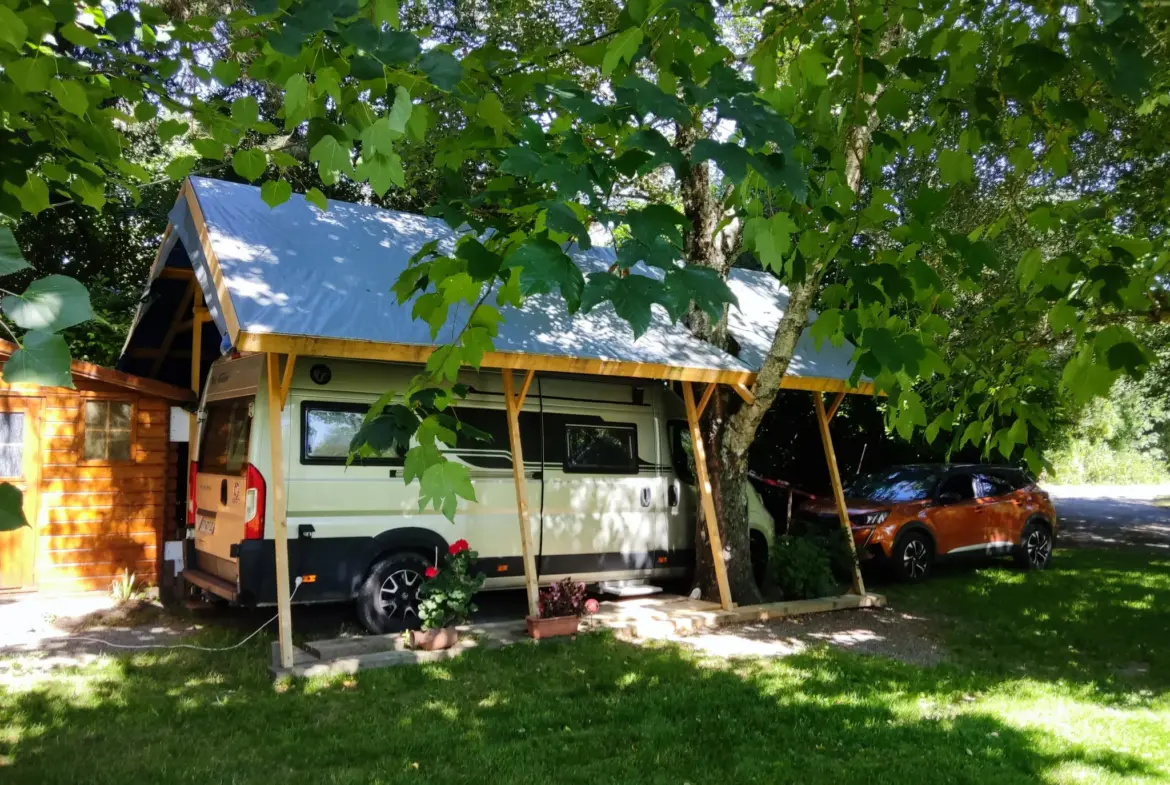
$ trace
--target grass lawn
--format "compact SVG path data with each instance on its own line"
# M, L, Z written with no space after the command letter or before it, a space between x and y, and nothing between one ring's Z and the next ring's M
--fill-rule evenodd
M466 783L501 782L540 783L897 783L1170 782L1170 556L1151 552L1062 551L1048 574L1023 574L1004 566L949 571L925 586L888 588L896 609L930 617L950 654L947 663L931 669L824 648L781 659L705 662L672 646L638 648L602 635L470 654L446 664L365 672L349 679L297 682L275 691L265 675L266 642L223 655L183 652L136 655L65 673L49 684L0 689L0 782L9 783Z

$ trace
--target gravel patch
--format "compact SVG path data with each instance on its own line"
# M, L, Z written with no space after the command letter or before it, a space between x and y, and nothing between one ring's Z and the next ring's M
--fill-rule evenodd
M821 644L862 654L886 657L921 666L933 666L945 659L945 651L931 634L926 619L886 608L851 610L798 616L780 620L725 627L678 639L679 644L700 653L719 658L754 657L782 657L800 653Z

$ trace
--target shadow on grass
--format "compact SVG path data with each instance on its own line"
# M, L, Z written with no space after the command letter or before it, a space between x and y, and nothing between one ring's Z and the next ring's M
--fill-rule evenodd
M1058 550L1049 570L1037 573L1018 570L1006 561L942 565L928 583L912 586L885 584L876 589L886 593L893 608L931 617L942 632L952 662L987 675L1064 682L1090 686L1098 692L1094 700L1131 704L1142 694L1166 693L1170 686L1170 556L1160 550L1077 550Z
M1045 733L1014 727L962 704L971 684L948 673L820 649L781 660L705 666L673 646L644 648L623 644L604 634L480 652L438 665L370 671L331 681L298 681L274 691L263 670L265 643L227 655L149 654L114 661L95 675L59 679L44 687L0 696L0 764L5 783L253 783L486 782L657 783L798 782L809 783L1032 783L1066 775L1069 767L1100 777L1160 775L1139 757L1102 748L1060 745ZM924 714L918 701L928 693L937 710Z

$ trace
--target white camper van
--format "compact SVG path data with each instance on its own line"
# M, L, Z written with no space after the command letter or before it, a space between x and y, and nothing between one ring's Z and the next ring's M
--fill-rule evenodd
M418 368L377 362L298 358L282 420L291 574L315 576L296 591L295 602L356 601L362 623L374 633L389 632L416 625L416 594L425 573L456 539L466 539L479 554L478 569L487 575L486 589L524 586L524 571L501 379L497 372L468 372L461 379L471 390L453 414L493 437L492 443L461 444L447 455L469 467L477 501L461 501L454 524L434 509L419 510L417 485L403 482L401 458L390 456L346 463L349 443L371 404L387 389L404 388ZM682 403L663 383L595 380L537 374L520 417L532 542L541 584L569 576L590 583L684 577L693 563L696 512L688 434ZM188 518L191 540L185 578L205 591L242 604L272 604L276 598L271 495L266 483L271 475L264 355L219 359L211 368L201 407L189 488ZM773 523L757 497L751 500L753 562L762 563L772 539Z

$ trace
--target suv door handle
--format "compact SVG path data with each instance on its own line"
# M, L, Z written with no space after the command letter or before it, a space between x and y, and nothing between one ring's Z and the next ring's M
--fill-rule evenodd
M643 486L640 493L642 506L646 507L650 507L652 496L650 486Z
M228 481L225 479L221 480L220 496L220 500L221 504L226 505L228 500Z

